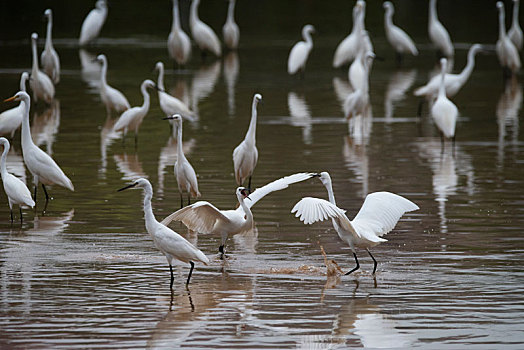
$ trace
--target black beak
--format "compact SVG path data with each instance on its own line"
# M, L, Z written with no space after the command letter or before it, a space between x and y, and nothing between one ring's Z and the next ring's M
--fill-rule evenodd
M133 187L137 185L136 181L135 183L133 183L129 185L117 190L117 192L119 192Z
M155 83L154 87L157 91L166 92L162 89L160 89Z
M322 175L319 173L315 173L311 176L314 177L319 177Z

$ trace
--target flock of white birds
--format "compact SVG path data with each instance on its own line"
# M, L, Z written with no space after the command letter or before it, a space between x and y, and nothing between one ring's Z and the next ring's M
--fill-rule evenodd
M291 211L307 225L330 218L341 240L349 245L353 252L356 265L347 275L360 267L354 247L365 248L374 262L373 275L378 264L368 249L386 240L382 236L391 231L404 213L419 209L417 205L405 198L389 192L375 192L367 196L362 207L353 220L349 220L344 211L336 205L329 173L299 173L281 178L252 191L251 179L258 160L256 143L257 105L263 98L260 94L254 94L250 124L245 137L233 152L234 175L239 188L235 191L239 204L237 209L221 210L205 200L190 204L192 198L200 197L196 172L184 155L182 144L182 119L193 120L198 116L186 104L164 90L164 65L159 61L156 66L159 74L157 83L146 78L140 87L144 102L141 106L132 107L123 93L109 85L106 78L108 67L107 57L101 53L96 59L101 65L99 93L108 113L115 112L120 115L113 128L113 132L121 132L124 138L129 131L133 131L136 139L140 126L150 107L150 89L157 89L161 109L176 131L178 146L174 171L180 194L181 208L158 223L153 213L151 202L153 191L148 179L140 178L120 190L136 187L145 190L144 207L146 228L159 250L166 256L171 272L171 290L174 279L172 264L173 258L190 264L189 283L195 262L209 263L208 257L183 237L167 226L171 221L181 221L188 229L201 233L213 233L221 236L220 257L224 258L226 241L229 235L251 230L254 224L251 207L268 194L317 176L328 191L328 200L306 197L299 201ZM25 71L21 76L19 93L7 100L21 101L19 105L0 114L0 132L12 136L21 125L21 141L24 162L33 176L34 188L33 197L24 182L7 172L6 159L10 144L5 137L0 138L3 149L0 166L4 189L7 195L13 222L13 205L34 207L39 182L46 196L46 205L49 198L45 185L57 184L74 191L74 185L51 157L34 144L30 131L29 114L31 102L43 101L50 104L55 96L55 86L60 80L60 59L52 44L52 10L48 9L44 12L47 19L46 42L38 64L37 33L31 34L32 66L30 76ZM453 59L454 49L449 34L438 18L436 0L429 0L428 35L441 56L441 74L434 77L425 85L415 90L415 95L426 97L431 105L430 112L442 138L454 139L458 109L449 98L456 94L466 82L473 71L476 53L483 50L483 45L475 44L469 49L467 65L460 74L448 73L447 59ZM369 76L375 56L370 36L365 27L366 2L358 0L353 9L353 28L350 34L340 42L335 52L332 65L336 68L349 64L348 78L353 90L344 101L345 117L350 120L365 116L369 109ZM519 0L514 0L513 24L507 33L505 26L505 10L502 2L497 2L500 25L496 51L502 67L507 75L515 75L521 68L519 52L522 47L522 31L518 23ZM192 0L189 21L192 38L202 55L211 54L218 57L222 55L222 45L214 30L199 18L198 11L200 0ZM173 0L173 23L167 41L168 55L180 65L186 64L192 56L192 42L181 26L178 0ZM408 34L393 23L394 6L387 0L383 3L385 33L399 60L406 54L418 56L418 49ZM296 43L290 51L287 67L289 74L304 74L308 58L313 46L314 26L309 24L302 28L303 41ZM87 16L82 24L79 44L82 48L96 40L108 15L106 0L97 0L95 8ZM234 18L235 0L229 0L227 18L222 30L224 45L229 50L237 50L239 41L239 29ZM27 79L31 89L32 99L26 91ZM188 204L184 207L184 194L187 194Z

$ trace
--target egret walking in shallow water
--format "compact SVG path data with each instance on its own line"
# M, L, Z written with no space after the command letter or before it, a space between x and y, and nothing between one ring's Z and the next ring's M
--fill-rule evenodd
M445 88L445 80L447 60L443 57L440 62L441 66L440 82L438 98L437 99L431 108L431 114L434 121L440 132L442 141L446 138L449 138L455 140L455 128L458 115L458 110L454 103L447 98Z
M496 50L499 61L504 70L504 76L515 74L519 71L521 66L521 62L519 54L517 49L506 33L505 22L505 13L504 6L503 2L499 1L496 4L499 14L499 37L496 44Z
M251 190L251 178L258 160L258 151L256 145L256 135L257 113L257 106L262 97L260 94L255 94L253 98L251 119L248 130L244 139L233 151L233 158L235 177L237 183L240 187L249 176L248 190Z
M358 1L354 6L352 12L353 25L351 33L345 38L340 42L335 51L332 64L334 68L338 68L354 59L359 50L361 33L364 29L360 27L359 16L360 12L362 9L362 7Z
M146 229L151 236L156 246L166 257L171 272L170 288L172 291L174 279L172 264L173 259L190 264L190 269L186 283L188 286L194 267L194 261L201 262L206 265L210 263L206 255L183 237L163 224L158 222L154 215L151 202L153 191L151 184L147 179L139 178L131 184L117 191L121 191L135 187L144 189L144 202L143 206Z
M454 48L448 32L439 20L437 14L437 0L430 0L429 7L429 12L428 29L429 37L431 41L435 46L438 50L440 54L449 58L454 57Z
M377 263L369 249L386 240L381 237L391 231L404 213L420 209L417 205L403 197L389 192L377 192L368 194L360 210L352 221L348 219L344 210L337 207L330 176L326 171L317 175L328 191L329 202L323 199L308 197L302 198L293 208L291 212L306 224L310 224L331 218L334 227L342 241L350 245L357 266L345 274L348 275L359 269L360 265L354 247L364 248L373 260L374 264L373 275L376 271Z
M215 56L220 57L222 53L220 42L217 36L213 30L207 24L200 20L198 13L198 7L200 3L200 0L195 0L191 3L190 12L190 27L193 38L201 51L203 58L208 51L214 54Z
M300 70L301 74L303 75L305 71L306 64L310 53L313 47L313 43L312 39L311 34L315 33L315 29L312 25L308 24L303 27L302 32L302 36L305 41L300 41L293 46L290 52L288 59L288 74L292 75L296 73Z
M26 205L33 208L35 204L34 200L31 198L31 194L25 183L12 174L8 173L6 163L7 155L9 151L10 147L9 141L6 138L0 137L0 143L3 147L3 150L0 161L0 172L4 189L8 198L9 207L10 207L11 222L13 222L13 204L19 205L20 217L20 221L23 221L21 205Z
M171 116L174 114L180 114L185 118L192 121L195 119L195 113L189 109L189 107L183 102L177 98L169 94L165 91L164 82L164 64L160 61L156 63L155 69L159 71L157 83L159 103L162 110L166 116Z
M513 4L513 9L512 24L508 32L508 36L518 50L521 50L523 45L523 33L519 23L519 0L513 0L514 6Z
M398 62L400 62L403 54L405 53L409 53L414 56L418 56L418 51L413 41L406 32L397 26L393 24L392 18L394 13L394 6L389 0L383 3L384 10L385 8L384 23L386 36L389 42L394 49L396 53Z
M31 76L29 82L35 102L36 102L40 99L44 101L50 105L55 95L55 89L53 83L49 77L45 73L39 69L37 50L37 44L38 36L36 33L32 33L31 37L32 57L32 67Z
M18 101L23 101L25 104L25 110L22 125L22 135L21 139L23 156L25 164L33 176L33 181L35 186L34 191L34 199L36 202L37 188L40 182L45 194L47 204L49 197L45 185L50 185L57 184L74 192L74 187L70 179L66 176L62 170L50 156L33 143L31 135L29 120L30 97L26 92L20 91L14 96L5 101L13 100Z
M240 33L239 32L239 28L234 19L234 15L235 5L236 0L229 0L228 10L226 22L222 29L223 34L224 42L227 48L233 50L237 49L239 40Z
M79 41L79 46L84 46L88 44L97 38L106 20L108 11L107 4L105 0L98 0L95 5L95 9L91 10L84 20L82 25L81 30Z
M47 25L47 29L45 45L44 49L41 55L41 62L43 70L52 80L54 84L58 83L60 79L60 62L59 57L53 46L52 39L52 29L53 23L52 10L50 9L46 9L44 14L46 17L48 22Z
M129 103L127 99L122 92L108 85L107 80L107 72L108 64L106 56L103 53L97 56L96 60L102 64L102 68L100 78L100 98L105 105L108 116L113 109L118 113L121 113L131 108Z
M237 209L229 210L221 210L217 208L212 204L206 201L199 201L175 212L166 217L161 223L167 225L173 221L180 221L191 230L201 233L218 234L221 236L221 244L218 250L223 258L225 251L224 247L228 236L251 230L254 222L251 208L261 199L272 192L282 190L292 184L306 180L315 175L311 173L298 173L281 178L255 190L251 194L245 187L238 187L235 192L240 205Z
M22 122L25 110L25 102L21 101L20 100L20 104L16 107L10 109L0 113L0 135L10 135L11 139L13 137L15 132L20 126ZM26 82L29 78L29 74L27 72L23 72L21 76L20 83L20 91L26 91Z
M198 189L198 183L196 174L194 169L185 156L183 151L182 136L182 117L179 113L163 119L174 120L174 126L177 131L177 159L174 166L174 172L177 180L181 203L181 209L183 206L183 195L185 191L188 195L188 204L189 206L191 196L198 199L201 195Z
M171 58L172 58L180 65L186 64L189 59L191 55L191 43L189 37L181 27L178 0L173 0L173 11L172 26L171 31L168 37L167 44L168 52Z

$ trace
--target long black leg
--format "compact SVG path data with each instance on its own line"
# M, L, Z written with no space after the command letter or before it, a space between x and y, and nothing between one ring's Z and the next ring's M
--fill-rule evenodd
M345 274L346 275L348 275L355 271L359 269L360 266L359 263L356 253L353 252L354 257L356 262L356 267L354 268L350 271Z
M219 247L219 251L221 254L220 259L223 259L224 257L224 245L220 245Z
M252 176L249 177L248 186L248 192L251 193L251 184Z
M371 253L368 249L366 249L368 253L372 259L374 263L373 274L374 275L376 271L377 266L377 262Z
M13 224L13 212L11 208L10 213L11 224L12 222Z
M188 203L186 204L190 205L191 203L191 195L192 194L188 193Z
M46 202L50 201L49 200L49 198L46 188L44 184L42 184L42 187L45 194Z
M182 209L184 205L183 204L183 195L184 194L180 193L180 206Z
M170 289L173 290L173 286L174 280L173 270L171 264L169 265L170 269L171 277L170 285Z
M419 102L417 110L417 117L421 117L422 115L422 111L424 103L424 101L422 98Z
M20 215L20 219L21 225L23 223L23 219L22 210L20 206L19 208Z
M186 286L189 285L190 280L194 267L194 263L191 261L189 261L189 262L191 266L188 277L186 282Z
M39 184L36 184L34 189L33 200L36 202L37 191L38 185Z

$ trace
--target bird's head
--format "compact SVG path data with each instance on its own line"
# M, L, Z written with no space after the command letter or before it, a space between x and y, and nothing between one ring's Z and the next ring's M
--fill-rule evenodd
M147 89L148 88L153 88L158 90L158 88L156 84L151 80L149 79L147 79L143 81L142 86L143 86Z
M106 56L104 54L100 54L96 57L95 61L102 62L106 61Z
M3 146L4 149L8 149L6 150L9 151L10 145L8 140L4 137L0 137L0 145Z
M29 104L30 99L29 95L25 92L23 91L19 91L13 96L9 98L4 100L4 102L15 101L22 101L22 100Z
M504 5L502 1L498 1L496 4L497 9L502 10L504 10Z
M391 11L393 10L393 6L391 2L389 1L387 1L383 3L383 7L386 11L387 12Z
M44 15L46 18L50 18L52 15L52 10L50 9L46 9L44 13Z
M311 34L315 33L315 29L313 25L308 24L304 26L303 31L305 33L311 33Z
M139 178L132 183L124 187L117 190L117 192L132 188L142 188L151 187L150 183L147 179L143 178Z
M447 66L447 59L443 57L443 58L440 59L440 63L441 67L442 70L446 70Z
M162 62L161 63L160 61L156 63L155 66L155 70L163 70L164 66Z
M319 177L320 181L321 179L322 184L326 186L330 184L331 182L331 178L328 172L322 172L314 175L318 177Z
M254 101L258 102L257 103L261 101L262 99L262 95L258 93L257 92L254 96Z
M95 5L96 8L100 10L106 9L107 8L107 4L105 0L98 0Z
M165 120L172 120L176 123L182 123L182 116L179 114L173 114L173 115L162 118Z
M236 191L237 193L237 197L239 198L252 200L249 197L249 190L247 188L243 187L238 187Z
M32 41L37 41L38 39L38 34L36 33L32 33L31 36Z

